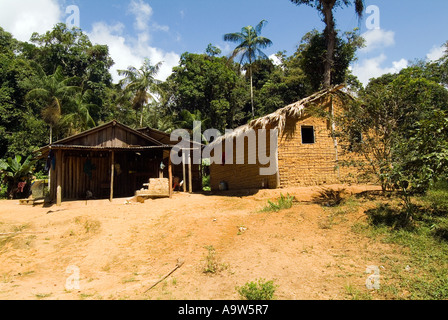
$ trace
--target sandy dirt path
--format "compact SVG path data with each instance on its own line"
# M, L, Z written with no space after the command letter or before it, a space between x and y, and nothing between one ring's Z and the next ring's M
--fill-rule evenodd
M394 249L352 232L352 226L364 218L363 206L355 206L337 214L329 209L311 202L319 187L280 190L262 190L254 194L213 195L176 193L172 199L147 200L144 204L138 203L125 204L125 199L116 199L111 203L105 200L66 202L60 207L20 206L17 201L0 201L0 233L24 232L0 237L0 299L188 299L197 300L220 299L240 299L236 287L260 278L274 281L277 286L276 297L281 300L300 299L347 299L347 287L365 288L367 265L381 265L381 257L387 253L392 254ZM271 213L259 212L269 199L274 200L281 193L294 195L298 201L291 209ZM149 291L144 291L175 267L179 257L186 262L168 278ZM368 186L331 186L335 188L344 187L350 194L378 188ZM216 273L204 273L208 261L216 267ZM79 271L79 290L73 284ZM206 258L212 251L215 256Z

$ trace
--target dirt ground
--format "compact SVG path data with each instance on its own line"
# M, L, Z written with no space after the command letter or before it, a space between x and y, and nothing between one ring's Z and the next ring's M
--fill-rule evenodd
M366 268L370 265L381 265L381 257L387 252L392 252L393 248L352 232L352 226L365 218L362 206L339 216L330 222L328 208L310 202L320 187L263 190L249 195L215 195L175 193L173 199L148 200L144 203L126 203L125 199L80 201L63 203L61 207L27 206L19 205L17 201L0 201L0 233L23 232L0 236L0 299L51 299L106 299L186 299L191 300L240 299L236 287L260 278L271 280L277 285L276 298L282 300L311 299L346 299L348 286L364 291L367 277ZM279 196L280 192L293 194L298 201L292 208L278 212L260 212L267 202ZM171 275L151 290L146 290L175 267L179 258L185 263ZM371 186L332 186L333 188L344 187L350 194L375 189ZM215 264L216 273L204 273L208 261ZM215 256L207 258L212 245ZM74 280L79 272L79 290Z

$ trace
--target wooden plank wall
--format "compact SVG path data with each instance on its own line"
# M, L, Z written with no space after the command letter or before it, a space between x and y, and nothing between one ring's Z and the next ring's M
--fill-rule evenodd
M67 153L64 158L65 168L63 171L63 199L85 199L87 191L91 191L95 198L107 198L109 193L110 169L110 160L109 156L100 157L99 155L86 157ZM91 177L84 171L84 167L89 159L93 167L94 165L96 170L91 170Z
M141 137L128 131L118 127L107 127L103 129L92 133L86 136L81 137L70 142L70 145L97 146L95 147L118 147L141 146L145 146L149 143Z

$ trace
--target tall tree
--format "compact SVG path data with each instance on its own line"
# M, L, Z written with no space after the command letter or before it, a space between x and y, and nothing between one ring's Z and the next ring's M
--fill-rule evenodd
M250 25L242 28L240 32L224 34L224 40L236 43L238 43L238 45L233 52L231 59L240 56L240 64L247 63L250 77L251 102L252 114L253 118L255 116L254 105L253 83L252 64L259 58L267 59L267 55L260 49L264 49L272 45L272 41L270 39L260 36L262 29L268 21L263 20L255 27Z
M160 62L153 66L148 58L144 62L140 69L136 69L135 67L130 67L126 70L118 70L118 74L125 77L119 82L124 88L124 94L132 93L132 107L136 110L141 110L140 123L139 121L141 127L143 124L143 116L144 108L151 100L156 101L156 94L159 94L161 81L156 79L155 78L161 67L162 63Z
M295 56L301 68L305 74L312 88L312 93L320 90L323 82L324 82L326 47L325 35L314 30L304 36ZM331 85L337 85L343 83L347 83L350 77L350 72L349 67L352 62L356 60L356 50L364 46L364 39L358 35L356 29L352 32L345 32L342 37L337 35L336 38L333 59L333 65L331 75Z
M53 128L60 123L59 122L63 113L63 103L75 96L75 94L81 91L80 87L72 84L78 79L75 77L66 78L63 74L62 67L58 67L54 74L47 76L40 67L38 70L38 77L28 80L32 82L36 81L34 88L27 93L26 98L29 102L40 104L42 108L41 112L43 120L50 126L50 145L53 140Z
M187 110L192 114L196 114L197 110L204 116L210 119L210 126L222 131L227 128L232 128L246 122L247 115L243 111L243 107L249 100L245 79L241 76L239 66L235 63L231 62L225 57L218 57L208 54L197 54L185 52L181 57L179 65L173 68L173 72L164 84L167 93L164 98L165 109L172 115L177 116L177 121L182 120L181 114L182 110Z
M91 114L93 110L98 108L98 106L89 102L92 99L88 98L93 94L91 90L86 90L86 91L78 93L70 102L67 114L64 115L61 122L65 124L68 128L69 134L70 135L76 134L89 129L95 127L95 122Z
M325 59L324 78L323 86L328 89L331 85L331 75L334 62L334 54L336 46L336 42L337 32L335 27L336 25L333 10L338 7L348 6L354 3L355 7L355 11L359 18L362 17L364 9L364 0L290 0L293 4L300 5L304 4L317 9L321 15L322 19L326 26L324 33L327 46L327 50Z

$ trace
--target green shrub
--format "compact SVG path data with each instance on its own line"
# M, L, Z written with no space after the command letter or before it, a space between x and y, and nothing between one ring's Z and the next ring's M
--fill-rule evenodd
M4 199L8 198L7 187L6 185L0 184L0 199Z
M427 191L426 195L423 198L424 201L428 203L431 208L435 213L440 215L444 215L448 214L448 182L440 182L434 186L434 187Z
M345 189L339 189L335 190L330 188L321 188L317 196L313 197L314 202L328 207L335 207L340 205L345 199L344 200Z
M266 281L263 279L259 279L254 282L247 282L244 286L236 288L241 297L247 300L273 300L276 287L273 281Z
M286 198L283 194L280 194L280 198L277 201L277 203L275 203L270 200L268 200L268 205L262 209L262 212L277 212L284 209L288 209L292 207L295 197L288 194L287 194Z

